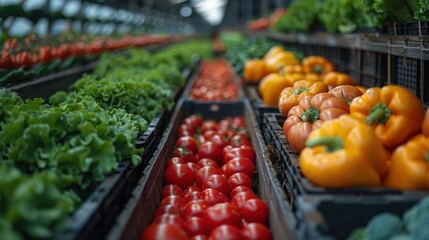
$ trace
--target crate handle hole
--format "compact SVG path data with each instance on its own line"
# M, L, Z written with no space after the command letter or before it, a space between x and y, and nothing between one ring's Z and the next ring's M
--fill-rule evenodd
M218 104L212 104L211 106L210 104L210 109L209 107L210 111L214 111L215 112L219 111L220 108Z

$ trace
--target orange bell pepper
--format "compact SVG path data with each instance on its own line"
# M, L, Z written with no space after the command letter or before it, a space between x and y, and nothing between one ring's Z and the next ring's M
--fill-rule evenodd
M422 133L414 137L404 144L395 149L391 157L390 166L389 171L384 181L384 186L405 190L429 190L429 137L425 137Z
M244 66L243 75L243 76L245 80L250 81L260 81L263 77L267 75L265 67L265 62L261 60L257 59L253 59L246 61L246 62Z
M342 85L356 85L356 83L348 74L336 72L334 71L328 73L324 76L323 81L330 87L336 87Z
M328 91L328 86L322 82L317 82L313 83L303 80L301 80L294 83L292 87L288 87L282 90L280 94L279 103L278 101L279 110L282 114L282 115L286 117L290 109L298 104L300 100L304 97L308 95L314 95L319 93Z
M350 105L351 101L355 98L362 95L362 93L357 87L349 85L340 85L342 86L338 86L330 90L329 93L334 95L334 96L343 98L346 102L346 103Z
M299 63L298 59L295 56L292 52L288 51L286 51L282 48L278 46L275 46L264 56L263 61L265 62L266 70L269 73L273 73L277 72L283 67L290 65L295 65Z
M322 81L322 79L318 74L310 72L311 73L305 73L304 80L306 80L313 83L315 82Z
M323 187L335 188L358 187L373 187L380 186L382 181L382 177L386 174L388 166L388 160L387 155L381 143L376 136L373 129L361 121L348 115L344 115L336 119L324 122L321 127L310 134L306 142L306 146L300 155L299 162L301 170L305 177L317 184Z
M330 72L334 71L335 70L334 66L330 61L325 58L318 56L310 56L305 58L304 58L302 62L303 69L305 73L314 73L318 75L323 76Z
M328 93L320 93L318 94L304 97L300 100L298 105L291 108L283 125L283 131L288 140L289 143L294 150L299 153L305 147L305 143L311 131L318 129L323 122L329 120L337 118L342 115L349 113L349 105L341 98Z
M377 87L368 89L363 95L354 99L350 105L350 111L351 115L365 121L374 128L376 134L385 147L395 147L401 144L410 137L420 132L422 127L420 123L423 121L424 113L424 108L421 102L415 95L405 88L398 86L389 85L382 88Z
M262 97L262 100L265 105L272 106L277 106L279 102L279 97L282 90L292 85L293 79L284 76L283 74L279 73L271 73L262 79L259 84L258 88L259 92Z
M428 108L425 115L423 122L422 127L423 134L427 137L429 137L429 108Z

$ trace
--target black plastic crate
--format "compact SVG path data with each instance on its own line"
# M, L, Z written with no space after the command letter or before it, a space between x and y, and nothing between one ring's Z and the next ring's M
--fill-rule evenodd
M124 209L116 220L116 223L107 236L106 239L139 239L141 232L150 224L152 216L160 201L165 163L174 150L178 127L181 121L190 114L200 114L204 118L212 118L218 120L228 116L244 116L251 136L251 142L256 154L256 168L259 176L257 185L261 199L265 201L270 208L270 218L269 223L274 239L292 238L293 230L287 226L295 226L295 219L289 206L284 192L281 188L281 184L276 177L276 172L271 164L271 159L274 158L262 140L261 134L255 121L255 117L248 101L242 101L234 103L203 103L187 101L179 101L180 108L176 109L169 123L165 129L161 142L158 148L149 163L148 167L144 170L143 175Z
M345 49L344 51L344 55L346 68L345 72L349 73L352 72L356 73L356 75L354 78L355 80L359 80L360 75L359 77L358 73L360 70L360 51L356 49Z
M369 87L381 86L385 84L387 79L387 56L386 54L370 51L361 51L361 69L360 84Z
M424 60L423 66L421 70L421 73L423 77L421 83L420 81L421 86L422 98L423 102L426 107L429 107L429 60L425 61Z
M421 70L422 66L422 61L419 59L405 57L399 56L392 56L392 62L391 75L392 83L402 86L408 89L415 94L420 97L420 82L422 78L422 74Z
M260 126L262 131L264 132L265 124L263 124L263 118L265 113L278 113L279 111L278 107L268 106L263 103L258 91L258 86L254 85L249 85L245 87L245 91L250 101L255 112L256 119Z
M425 36L429 35L429 21L421 21L421 22L401 23L400 24L396 23L389 25L387 31L389 34L398 35L406 35L421 36Z
M320 56L322 56L326 58L333 63L337 71L344 72L347 70L347 66L346 62L347 58L345 55L346 53L345 49L337 47L321 47L320 46L321 50Z

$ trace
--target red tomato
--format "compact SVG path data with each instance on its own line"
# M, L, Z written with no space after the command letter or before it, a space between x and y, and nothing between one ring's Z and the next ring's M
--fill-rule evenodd
M230 190L230 184L229 184L227 179L222 175L218 174L214 174L214 175L209 176L206 181L203 182L202 187L203 190L209 188L215 189L224 194L227 196L229 196Z
M216 144L222 149L229 144L229 143L226 138L225 138L218 134L213 135L210 139L210 141L214 142Z
M221 136L223 138L227 140L232 138L231 137L235 134L233 132L222 129L218 129L217 132L217 134Z
M205 166L207 167L203 167L197 171L195 178L195 180L196 186L201 187L202 187L204 181L205 182L209 176L216 174L221 174L219 170L217 168L210 166Z
M245 186L249 188L252 188L253 184L251 179L247 174L241 173L240 172L232 175L228 178L228 182L230 185L231 189L233 189L239 186Z
M197 235L195 236L194 236L190 239L193 240L207 240L208 239L206 235Z
M230 143L233 147L239 147L243 145L247 145L251 146L251 144L249 140L242 135L237 135L239 134L235 135L231 138Z
M181 159L183 158L175 157L171 157L173 158L168 159L166 164L166 168L167 168L172 165L177 164L184 164L186 163L185 160Z
M207 141L202 144L201 144L199 149L198 154L200 158L209 158L214 160L218 162L221 160L222 150L218 145L213 142L209 141Z
M258 199L258 198L254 193L246 192L241 192L234 195L235 196L231 199L231 203L238 207L238 209L241 209L242 207L248 200L253 199Z
M78 56L84 56L86 53L86 44L82 42L77 42L70 45L70 50L73 55Z
M227 196L220 192L214 189L209 188L202 191L202 199L207 201L211 207L212 206L215 205L219 203L225 203L229 202L229 200Z
M201 167L197 164L194 162L188 162L184 165L186 165L192 170L196 173Z
M186 194L188 194L192 192L201 192L201 191L200 187L192 185L190 186L188 186L184 191L186 197Z
M186 136L194 136L195 132L195 130L193 128L186 124L181 124L180 126L179 124L178 135L179 137Z
M202 235L206 233L206 226L204 220L200 217L190 217L185 220L185 227L184 229L189 237L192 237L198 235Z
M173 153L173 157L178 157L182 158L186 162L195 162L195 164L198 160L197 156L191 151L185 148L179 147L178 149L177 147Z
M200 159L197 163L200 167L211 166L217 168L219 168L219 166L217 162L215 160L207 158L204 158Z
M159 223L157 224L163 223L174 224L178 226L182 229L184 229L185 225L185 223L181 216L176 214L170 214L166 213L159 216L155 219L154 219L153 223Z
M206 141L206 137L205 139L204 135L198 135L196 136L196 140L198 144L199 145L200 145Z
M232 149L235 148L231 145L228 145L224 147L222 151L222 159L224 159L226 154Z
M193 137L189 136L181 136L176 142L176 147L179 148L185 148L193 152L193 153L197 153L198 151L198 146L197 142Z
M164 240L168 239L181 240L187 240L189 239L185 231L180 228L179 226L172 224L164 223L160 223L162 224L153 224L148 227L143 233L140 239L143 240Z
M232 126L234 129L245 128L246 126L246 122L244 118L245 117L239 116L232 118L231 123L232 121Z
M183 164L176 164L167 168L165 172L164 179L165 184L175 184L184 189L190 185L193 185L195 180L195 173L187 166Z
M245 240L271 240L271 235L270 231L265 225L258 223L249 223L243 227L242 232L243 235Z
M242 218L248 222L255 222L264 224L268 221L269 213L269 209L265 202L259 199L251 199L247 201L246 201L242 207L241 210L241 214Z
M227 131L228 132L234 129L232 127L232 122L231 117L227 117L219 121L218 125L218 129L221 130Z
M186 204L184 199L182 197L175 195L170 195L172 196L168 196L161 201L159 205L159 207L165 206L167 205L171 205L175 206L180 209L182 209L185 205Z
M231 191L230 195L230 199L231 199L237 194L241 192L247 192L254 193L252 189L248 187L244 186L240 186L233 188Z
M202 217L204 216L204 213L207 208L211 206L210 205L206 200L200 200L202 199L198 200L194 200L189 202L185 205L183 209L182 214L183 219L186 219L193 216Z
M23 67L31 67L32 65L32 60L29 53L25 51L21 51L12 58L12 62L13 64L16 68Z
M202 124L201 128L201 132L204 133L205 131L212 130L217 131L218 127L217 122L214 120L205 120Z
M182 197L186 196L185 195L184 191L177 185L171 184L164 186L162 190L162 199L163 199L171 195L176 195Z
M0 62L0 68L5 69L9 69L13 68L13 63L12 58L9 54L8 52L3 50L1 55Z
M195 115L191 115L189 116L183 120L183 124L184 123L190 126L195 129L196 128L200 128L203 123L203 119L199 116Z
M225 165L225 176L228 178L235 173L236 173L240 172L246 174L251 178L252 178L255 170L254 171L254 166L253 162L245 157L236 157L231 160L222 167L222 169Z
M213 138L211 137L217 134L217 131L213 130L208 130L204 132L203 131L203 136L206 140L207 142L207 140Z
M248 129L246 128L240 128L235 130L236 134L242 135L247 138L250 139L250 133Z
M229 225L224 224L219 226L212 231L209 237L209 239L214 240L240 240L244 239L242 235L242 233L241 229L235 226Z
M237 207L230 203L220 203L210 207L206 209L203 219L205 221L209 231L210 232L219 226L225 224L231 225L236 227L241 228L242 224L241 216Z
M166 205L159 207L155 212L153 218L154 219L155 219L161 215L165 214L169 214L174 215L174 214L181 215L181 211L182 212L177 206L171 205Z
M198 191L194 191L196 192L190 192L185 195L184 199L186 203L187 203L193 200L199 200L201 199L202 193Z
M38 62L47 62L52 60L53 58L52 51L51 47L47 46L40 46L38 50L38 54L37 59L38 57Z
M3 46L3 50L7 50L8 51L13 50L17 50L18 46L17 39L15 38L11 38L6 40Z
M63 60L69 57L70 55L70 49L68 45L66 44L62 44L57 47L52 49L52 54L54 58L58 58Z
M226 163L232 159L236 157L245 157L252 161L253 162L255 162L255 156L253 150L250 150L248 147L247 149L239 147L237 147L230 150L226 153L224 157L223 162Z

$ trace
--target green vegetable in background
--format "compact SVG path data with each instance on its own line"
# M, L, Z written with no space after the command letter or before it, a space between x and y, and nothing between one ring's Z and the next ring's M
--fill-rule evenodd
M274 26L274 30L280 32L305 32L309 31L314 22L317 20L317 15L320 10L322 1L320 0L293 0L290 4L287 9L287 13L280 18Z

